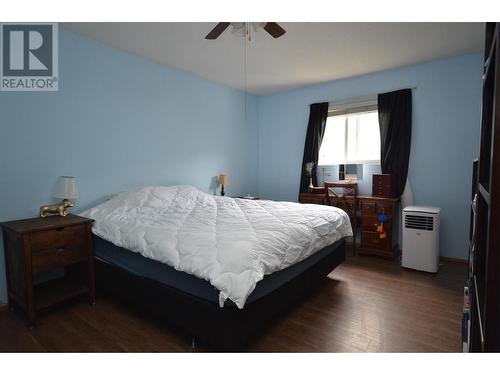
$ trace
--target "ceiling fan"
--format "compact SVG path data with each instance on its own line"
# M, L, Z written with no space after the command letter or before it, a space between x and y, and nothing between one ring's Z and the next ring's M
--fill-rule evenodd
M234 33L245 35L248 35L250 26L251 25L255 31L263 29L267 32L274 38L279 38L287 32L277 23L273 22L254 22L250 23L246 22L219 22L205 37L205 39L212 40L216 39L231 25Z

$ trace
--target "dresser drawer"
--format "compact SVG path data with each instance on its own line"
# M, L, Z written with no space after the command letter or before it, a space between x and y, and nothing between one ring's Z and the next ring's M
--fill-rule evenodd
M74 247L84 247L86 239L87 226L83 225L79 225L75 226L63 227L56 229L30 233L30 239L31 251L34 253L47 250L68 247L69 243Z
M390 186L374 186L372 189L372 195L377 196L382 196L380 197L389 196L390 198Z
M299 202L305 204L324 204L325 198L325 196L321 194L302 193L300 196Z
M387 202L366 201L362 201L361 204L361 208L363 215L371 215L376 216L381 214L384 213L390 216L393 214L393 207L391 203Z
M391 232L387 233L387 237L381 240L378 232L363 230L362 233L362 238L361 245L368 248L371 247L378 248L386 250L392 250L392 237L390 233Z
M314 196L309 198L309 203L316 204L320 204L320 205L324 204L325 198L321 196Z
M363 230L371 231L375 231L376 230L376 226L380 224L380 223L377 216L370 216L366 215L362 217L362 226ZM389 221L384 223L384 228L386 232L391 233L392 233L392 218L389 217Z
M55 268L72 264L84 261L88 258L87 250L85 246L79 246L74 244L39 251L32 254L32 268L34 273L44 272Z

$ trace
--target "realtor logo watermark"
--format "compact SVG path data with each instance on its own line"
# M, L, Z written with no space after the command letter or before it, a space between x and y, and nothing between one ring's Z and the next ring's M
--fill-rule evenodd
M0 25L0 91L58 91L58 24L36 23L5 23Z

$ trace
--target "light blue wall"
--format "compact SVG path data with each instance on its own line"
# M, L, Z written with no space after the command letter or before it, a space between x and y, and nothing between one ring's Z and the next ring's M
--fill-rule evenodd
M413 121L412 144L409 172L416 204L442 207L441 255L465 259L468 252L469 206L471 183L471 169L472 159L477 157L479 145L481 94L482 57L477 53L363 76L340 80L258 98L259 149L258 186L259 196L271 199L297 201L300 173L310 103L322 101L338 100L374 94L400 88L417 86L413 93Z
M414 92L414 122L410 172L417 204L437 205L443 208L442 255L464 258L467 251L468 209L471 161L477 154L479 139L479 119L481 95L481 56L472 55L337 81L257 98L249 96L247 100L247 119L244 118L244 95L240 92L109 47L60 29L60 91L52 93L0 93L0 221L36 216L39 205L55 200L51 196L58 175L69 174L77 176L81 196L76 207L82 210L99 202L107 194L146 184L189 184L210 192L213 176L223 172L229 175L230 183L227 189L229 195L257 193L266 198L296 201L309 104L318 101L348 98L417 85L418 89ZM6 301L3 254L0 247L0 301Z
M55 200L51 197L57 176L67 174L77 176L80 193L77 210L81 210L100 202L106 194L122 191L139 185L154 184L190 184L208 192L214 175L225 172L229 177L228 195L255 193L257 177L257 146L256 97L248 96L247 120L244 116L244 95L240 92L112 48L60 29L59 61L60 73L60 91L51 93L0 92L0 221L37 216L38 206ZM6 301L3 250L0 246L0 301Z

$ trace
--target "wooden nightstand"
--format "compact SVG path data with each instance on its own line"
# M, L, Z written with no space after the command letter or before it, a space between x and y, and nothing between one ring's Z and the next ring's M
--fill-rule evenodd
M92 305L95 300L95 281L92 236L91 231L93 220L73 215L69 215L65 217L53 216L45 218L37 218L7 222L2 223L5 257L6 263L9 304L14 303L25 310L29 327L33 326L36 316L36 311L77 296L87 294ZM50 273L57 273L57 278L46 281L41 281Z

